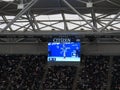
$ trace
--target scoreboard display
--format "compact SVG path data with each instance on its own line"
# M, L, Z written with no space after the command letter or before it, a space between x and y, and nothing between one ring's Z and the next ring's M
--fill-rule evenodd
M80 58L81 60L80 55L80 51L81 45L79 40L79 42L77 41L71 41L71 39L67 38L54 38L52 42L48 42L48 62L80 62Z

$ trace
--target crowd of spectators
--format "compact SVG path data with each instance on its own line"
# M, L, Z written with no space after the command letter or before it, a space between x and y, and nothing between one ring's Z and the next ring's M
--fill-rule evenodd
M120 56L115 56L113 59L112 73L112 77L111 90L120 90Z
M45 82L44 83L44 88L47 88L44 90L48 89L53 90L59 89L57 90L71 90L73 85L73 81L76 73L76 67L74 66L50 66L48 69L48 73L47 73Z
M109 62L109 57L101 56L86 56L84 59L84 64L78 79L77 82L77 89L75 90L106 90L107 78L108 74Z
M1 55L0 58L0 69L1 67L0 72L0 90L38 90L42 79L42 77L45 71L44 69L46 62L46 57L44 56L28 55Z
M46 74L45 75L46 70L45 66L47 65L47 57L43 55L0 55L0 90L40 90L41 84L43 89L44 90L72 90L74 81L76 76L77 68L77 66L49 66ZM82 59L82 64L80 64L82 68L79 73L79 77L77 79L76 86L76 90L107 90L108 77L110 65L109 66L110 57L108 56L84 56L83 61ZM112 74L111 72L112 77L111 82L111 90L120 90L120 56L115 56L117 57L113 57L112 70ZM45 80L43 80L43 75L45 78Z

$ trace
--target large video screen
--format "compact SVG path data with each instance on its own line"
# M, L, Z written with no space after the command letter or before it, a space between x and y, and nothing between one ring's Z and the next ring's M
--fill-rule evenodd
M51 62L80 62L80 49L81 45L80 42L65 42L63 43L59 42L61 43L57 42L49 42L48 45L48 61Z

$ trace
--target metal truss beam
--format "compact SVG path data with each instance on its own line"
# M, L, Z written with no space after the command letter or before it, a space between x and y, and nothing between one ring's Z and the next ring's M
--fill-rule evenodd
M110 21L108 22L110 23L106 24L107 25L103 27L100 31L105 31L105 29L109 26L120 16L120 12L118 12L116 16Z
M114 1L107 0L105 0L111 4L115 5L116 6L120 7L120 5L116 3L112 2Z
M61 22L65 22L62 20L35 20L38 22L59 22L57 21ZM66 22L75 21L85 21L83 20L71 20L67 19L69 20L65 20ZM29 22L25 20L21 20L23 21L17 21L16 23ZM89 18L87 21L91 21ZM4 21L1 21L1 23L4 23ZM10 22L12 19L9 19ZM25 17L25 19L26 19L26 18ZM106 21L106 20L105 19L105 21Z
M4 16L2 16L2 17L6 24L8 24L9 23L6 17ZM10 31L13 31L11 27L9 27Z
M78 16L82 18L87 24L93 28L93 30L97 31L99 30L95 27L84 18L74 7L65 0L62 0L64 3L76 13L78 14Z
M51 25L40 23L41 24L46 26L44 26L38 29L40 29L40 30L49 26L49 27L56 28L51 26L59 23L60 23L58 20L57 22L50 24ZM60 28L59 30L61 30ZM57 29L58 29L58 28L57 27ZM63 29L62 28L62 30L63 30Z
M95 4L100 3L105 1L107 0L101 0L93 2Z
M26 37L32 37L36 36L37 37L42 36L46 37L44 36L60 36L58 35L63 36L81 36L79 37L88 35L97 36L111 36L109 35L115 36L119 36L120 38L120 31L119 33L116 31L106 32L108 31L104 32L92 32L88 31L84 32L76 31L61 31L63 32L59 31L45 31L33 32L29 31L25 32L19 32L21 31L17 32L1 32L0 35L1 38L8 37L17 37L21 38Z
M82 3L86 4L88 2L81 0L76 0Z
M68 27L66 21L64 13L62 13L63 20L64 24L64 29L68 31Z
M98 24L102 27L104 27L104 25L99 21L101 20L97 20ZM107 27L106 29L108 30Z
M95 12L93 6L91 9L91 14L92 18L93 26L97 28L97 24Z
M68 22L75 25L79 25L71 30L74 30L78 28L83 27L90 29L92 28L86 26L87 24L87 23L80 25L81 24L77 24L71 21L72 22Z
M4 32L6 30L18 19L26 12L39 0L33 0L29 3L28 4L28 5L18 13L14 19L10 22L8 24L1 32Z
M30 14L32 19L33 19L33 21L37 28L37 31L39 31L39 26L35 18L34 14Z
M24 29L28 26L30 26L29 23L23 26L16 25L20 27L19 28L13 31L16 32L23 28Z
M120 28L113 25L108 25L112 28L117 28L115 29L120 30ZM100 21L100 23L106 25L106 23Z
M36 31L35 26L33 22L32 18L29 12L26 14L26 15L30 24L32 28L32 31L36 32L34 31Z
M102 2L107 1L105 0L101 0L93 2L93 4L101 3ZM86 4L88 2L86 2L82 0L76 0L82 3ZM91 0L89 0L89 1L90 1Z
M42 22L38 22L41 24L46 26L47 28L47 26L60 30L64 31L64 29L61 29L61 28L50 25L46 24Z

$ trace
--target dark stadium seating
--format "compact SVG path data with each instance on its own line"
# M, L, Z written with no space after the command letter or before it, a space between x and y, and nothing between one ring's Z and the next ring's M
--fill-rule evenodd
M117 56L113 58L113 62L112 75L112 79L111 90L120 90L120 56Z
M76 72L76 67L74 66L52 66L48 68L48 72L46 76L46 79L44 83L44 88L54 90L58 89L63 90L71 90L72 88L73 82Z
M107 83L108 70L109 64L109 57L99 56L86 56L84 62L83 69L82 69L77 82L77 90L104 90L103 87L104 89Z
M32 90L30 89L34 90L38 90L45 70L44 71L44 66L46 62L46 58L43 56L31 56L33 55L27 56L20 56L12 55L10 56L0 56L0 67L1 65L0 74L0 86L1 90Z
M110 85L107 85L110 80L109 79L110 74L112 75L110 84L111 90L120 90L120 56L117 56L113 57L112 64L113 65L109 65L110 63L110 57L108 56L85 56L82 58L82 62L80 71L78 73L78 77L75 82L75 80L77 71L77 66L51 66L47 67L48 69L44 68L47 66L47 59L45 55L4 55L0 55L0 90L73 90L74 85L76 85L76 89L74 90L108 90L108 88L106 88ZM109 70L111 70L112 73L111 74ZM108 68L110 68L111 66L112 70ZM46 75L45 73L46 71Z

